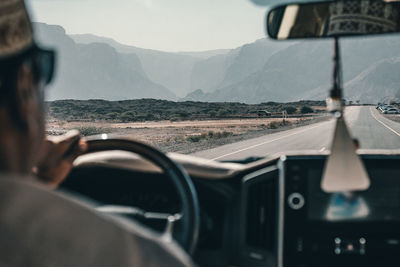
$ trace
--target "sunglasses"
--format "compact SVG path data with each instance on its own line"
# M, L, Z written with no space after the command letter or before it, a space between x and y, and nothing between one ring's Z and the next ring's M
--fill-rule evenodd
M47 86L53 79L55 67L56 54L54 50L45 49L35 46L32 51L30 58L34 69L36 79L38 83L42 83Z

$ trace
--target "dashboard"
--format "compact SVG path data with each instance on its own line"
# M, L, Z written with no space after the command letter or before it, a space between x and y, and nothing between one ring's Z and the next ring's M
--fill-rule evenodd
M366 154L362 156L371 180L371 186L367 191L338 194L329 194L322 191L320 186L326 155L297 155L278 157L245 164L221 163L194 167L180 158L174 159L186 169L194 183L199 198L201 223L198 245L193 257L198 266L276 266L280 267L321 266L346 266L363 264L365 266L398 266L396 255L400 252L400 156ZM134 206L148 211L174 213L180 210L177 194L172 184L161 172L123 168L107 164L92 164L87 162L76 167L62 186L66 190L75 192L103 204ZM162 231L165 226L158 221L141 222L158 231ZM209 175L213 173L219 173L214 177Z
M325 157L290 157L282 159L279 163L280 167L279 190L280 194L279 207L277 255L278 266L352 266L356 265L373 266L398 266L398 254L400 250L400 174L397 157L388 157L364 156L363 160L371 181L371 185L366 191L337 193L326 193L321 190L321 180Z

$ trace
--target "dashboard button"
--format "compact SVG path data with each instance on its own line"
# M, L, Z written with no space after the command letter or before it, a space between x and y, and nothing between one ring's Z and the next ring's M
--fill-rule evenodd
M305 200L303 196L299 193L296 192L289 195L288 200L288 204L292 209L297 210L301 209L304 205L305 204Z

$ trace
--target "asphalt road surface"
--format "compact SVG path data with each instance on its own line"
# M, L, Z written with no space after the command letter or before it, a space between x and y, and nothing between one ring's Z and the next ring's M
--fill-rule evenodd
M262 157L288 151L311 150L323 151L329 149L334 128L334 119L301 127L235 143L222 146L213 149L197 152L192 155L213 160L233 160L256 156ZM395 122L385 118L374 106L353 106L345 108L345 119L350 129L352 136L360 141L360 149L400 149L400 123Z

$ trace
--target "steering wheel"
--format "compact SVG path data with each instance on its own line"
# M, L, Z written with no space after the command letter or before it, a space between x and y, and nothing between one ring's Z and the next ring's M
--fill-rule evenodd
M194 186L191 180L184 170L178 165L163 153L152 147L138 141L123 139L109 139L107 135L102 135L100 140L96 137L86 139L88 146L88 150L83 154L88 154L98 152L116 150L128 151L139 155L160 167L172 182L177 191L181 205L181 211L176 214L170 214L145 211L137 207L123 206L101 206L96 209L101 212L139 216L144 219L157 219L166 220L166 228L162 238L168 241L173 237L189 254L193 254L197 242L200 223L200 214L197 194Z

